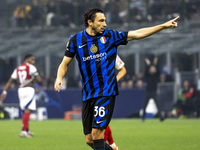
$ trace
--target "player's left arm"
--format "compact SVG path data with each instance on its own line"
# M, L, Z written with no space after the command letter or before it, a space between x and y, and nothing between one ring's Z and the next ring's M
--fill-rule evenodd
M125 66L123 66L119 71L116 78L117 78L117 82L118 81L125 76L127 72Z
M177 25L178 25L176 21L179 17L179 16L169 21L162 24L151 27L143 28L137 30L131 31L129 31L127 37L127 41L142 39L152 35L164 29L173 28L177 27Z

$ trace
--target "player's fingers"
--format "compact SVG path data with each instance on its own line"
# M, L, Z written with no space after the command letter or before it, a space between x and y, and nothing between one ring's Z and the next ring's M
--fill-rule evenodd
M177 20L178 18L179 20L179 16L177 16L177 17L173 19L173 22Z
M175 28L179 25L176 23L177 22L173 23L172 28Z
M60 91L59 84L57 81L54 86L55 91L59 92Z
M58 85L57 85L54 87L55 91L60 92L60 89Z
M60 84L60 87L63 87L63 82L60 82L59 86Z

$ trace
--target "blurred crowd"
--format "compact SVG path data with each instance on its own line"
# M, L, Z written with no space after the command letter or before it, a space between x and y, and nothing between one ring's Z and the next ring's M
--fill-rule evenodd
M108 23L112 22L111 23L127 25L129 23L149 21L167 20L179 15L183 19L191 19L196 16L199 16L200 0L100 0L102 1L96 0L32 0L31 4L24 3L23 1L19 1L13 11L11 18L11 23L12 27L18 27L29 26L29 27L42 25L45 26L56 26L60 25L65 26L75 27L78 25L82 25L83 21L83 17L82 17L86 10L92 7L98 7L104 10Z

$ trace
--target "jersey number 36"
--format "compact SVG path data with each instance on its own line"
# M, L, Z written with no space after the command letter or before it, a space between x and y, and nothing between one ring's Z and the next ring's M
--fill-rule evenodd
M105 107L101 106L102 107L95 106L95 110L94 108L95 113L94 116L96 117L98 114L101 118L102 117L105 115Z

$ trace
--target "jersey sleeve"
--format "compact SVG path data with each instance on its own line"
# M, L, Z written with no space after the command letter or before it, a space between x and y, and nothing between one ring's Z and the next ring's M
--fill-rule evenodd
M121 32L113 30L114 32L114 36L113 34L114 38L114 41L116 46L123 45L125 45L129 42L127 40L128 32Z
M16 80L17 78L17 70L15 69L12 74L11 77L12 78Z
M75 50L73 49L75 49L73 41L73 36L71 36L68 41L66 45L66 47L65 56L70 57L74 57L75 53Z
M120 58L117 54L115 65L115 68L118 70L120 70L125 64Z
M39 75L39 74L36 67L32 65L30 67L30 75L33 77L37 75Z

